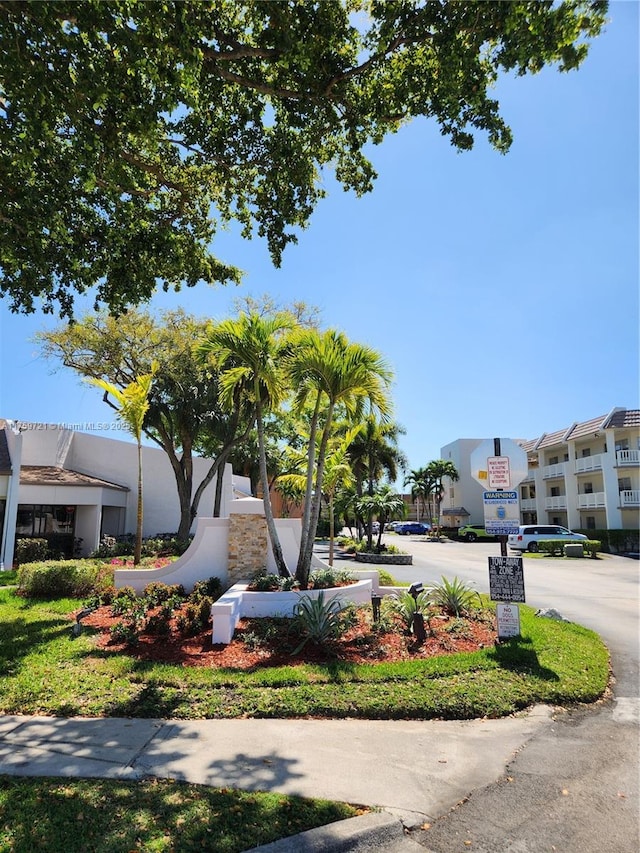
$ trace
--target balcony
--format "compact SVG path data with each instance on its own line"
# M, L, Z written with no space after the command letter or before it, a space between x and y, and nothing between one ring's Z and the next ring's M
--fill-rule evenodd
M566 469L566 463L561 463L545 466L543 468L543 478L546 479L564 477Z
M566 495L561 495L559 496L545 497L545 510L563 510L567 508L567 499Z
M605 492L594 492L596 493L580 494L578 496L578 508L582 510L600 508L605 508Z
M621 508L632 507L636 507L640 506L640 490L624 490L620 492L620 504Z
M578 474L602 469L602 455L600 454L591 456L578 458L575 461L575 473Z
M536 498L530 499L522 499L520 502L520 507L522 511L527 512L531 512L536 510Z
M616 453L616 463L618 467L625 466L636 466L640 465L640 450L618 450Z

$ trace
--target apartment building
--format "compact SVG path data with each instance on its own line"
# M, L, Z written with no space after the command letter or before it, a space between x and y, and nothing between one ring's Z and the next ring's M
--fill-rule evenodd
M638 529L640 525L640 410L617 407L607 414L529 439L515 439L527 453L528 471L526 478L518 486L521 522L561 524L572 529ZM484 521L483 488L471 475L470 453L485 439L459 439L441 449L441 458L452 461L460 475L459 481L445 483L445 492L441 508L444 523L453 526Z

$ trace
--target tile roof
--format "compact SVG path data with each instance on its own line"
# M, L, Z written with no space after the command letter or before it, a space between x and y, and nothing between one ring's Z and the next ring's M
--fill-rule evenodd
M575 424L571 429L566 439L567 440L573 440L593 433L604 428L604 422L606 418L606 414L592 419L587 421Z
M0 474L10 474L12 469L11 458L7 442L5 430L4 428L0 428Z
M70 470L52 466L31 466L27 465L20 468L20 485L62 485L100 487L106 487L124 491L129 491L128 487L112 483L95 477Z
M612 412L607 419L604 428L617 428L640 427L640 409L633 410L619 409Z

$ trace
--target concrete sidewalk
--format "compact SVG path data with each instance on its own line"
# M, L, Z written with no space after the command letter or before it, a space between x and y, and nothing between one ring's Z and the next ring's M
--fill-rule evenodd
M414 828L434 820L465 798L472 791L502 778L507 764L528 741L551 725L551 709L540 705L527 714L500 720L443 721L267 720L210 720L196 721L102 718L0 717L0 773L15 775L130 779L167 778L214 786L325 798L378 807L384 812L332 825L297 838L293 848L287 839L266 850L425 850L403 835L403 827Z

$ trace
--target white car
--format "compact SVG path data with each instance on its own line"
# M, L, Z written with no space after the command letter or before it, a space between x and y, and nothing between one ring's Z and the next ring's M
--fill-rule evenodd
M513 550L522 552L527 551L535 553L539 550L538 543L543 540L562 540L568 542L580 542L587 541L588 537L582 534L573 532L566 528L558 525L550 525L534 524L532 525L523 525L519 527L519 533L508 535L508 546Z

